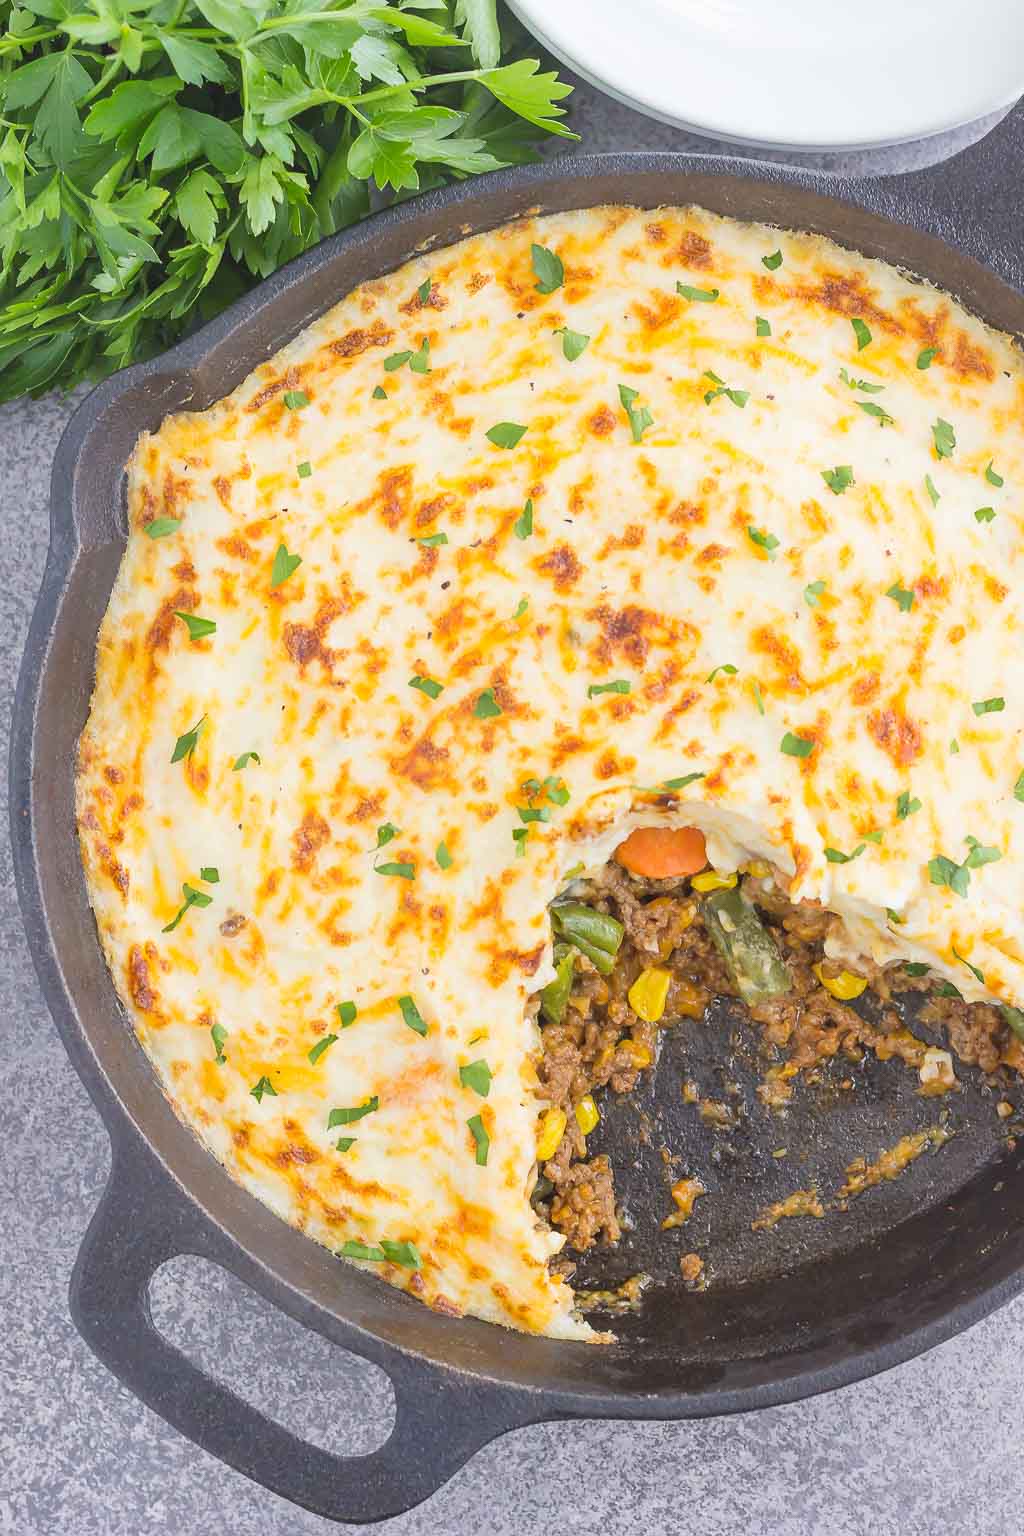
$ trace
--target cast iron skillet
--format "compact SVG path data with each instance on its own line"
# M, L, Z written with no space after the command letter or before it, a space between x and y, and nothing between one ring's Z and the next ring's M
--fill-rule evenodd
M593 1417L674 1419L754 1409L824 1391L889 1367L953 1335L1017 1293L1024 1283L1024 1173L1018 1153L999 1153L987 1089L972 1082L952 1112L961 1134L901 1179L826 1221L790 1222L752 1242L742 1197L756 1177L797 1184L808 1165L829 1177L857 1150L873 1154L935 1107L913 1096L911 1074L865 1069L861 1093L845 1096L833 1082L807 1098L783 1131L799 1167L769 1159L781 1133L744 1104L739 1131L706 1145L706 1166L730 1198L705 1203L716 1283L700 1297L664 1285L641 1313L621 1320L622 1342L605 1350L512 1335L474 1320L443 1317L338 1260L280 1220L232 1181L172 1113L117 1003L88 906L73 821L73 765L92 685L95 640L124 544L123 467L138 433L180 407L207 407L354 285L396 267L416 251L499 225L530 210L557 211L609 202L687 204L822 234L931 279L1002 330L1024 332L1021 182L1024 110L1018 109L983 142L952 162L911 176L858 181L736 160L638 153L556 161L428 194L323 243L164 357L114 376L88 398L61 439L52 478L52 544L17 690L11 760L13 839L20 901L43 990L73 1061L108 1126L114 1159L109 1183L82 1245L70 1287L73 1318L92 1349L138 1396L196 1443L281 1495L328 1517L365 1522L404 1510L430 1494L493 1436L531 1421ZM300 1441L197 1368L152 1327L147 1287L158 1266L183 1251L214 1259L323 1336L378 1363L393 1381L397 1412L393 1436L373 1455L344 1459ZM634 1105L606 1115L637 1224L617 1262L620 1272L648 1261L664 1281L685 1247L649 1244L644 1208L668 1209L664 1184L640 1156ZM668 1141L692 1155L694 1114L683 1124L672 1033L647 1105ZM709 1050L687 1066L711 1093L724 1058L742 1094L745 1068L727 1015L708 1025Z

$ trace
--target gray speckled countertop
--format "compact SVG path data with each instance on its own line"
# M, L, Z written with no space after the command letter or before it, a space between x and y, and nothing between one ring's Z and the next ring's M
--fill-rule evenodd
M804 1403L737 1418L693 1424L628 1426L604 1422L522 1429L489 1446L426 1505L379 1528L390 1536L462 1531L511 1536L594 1530L732 1536L739 1530L793 1536L935 1536L959 1529L977 1536L1008 1536L1019 1529L1024 1493L1024 1459L1020 1452L1020 1384L1024 1376L1024 1297L971 1331L883 1377ZM5 838L0 846L0 910L6 941L0 954L0 1210L3 1214L0 1253L0 1533L4 1536L205 1536L213 1531L263 1536L327 1533L335 1527L264 1492L187 1442L121 1388L87 1352L67 1315L67 1284L79 1241L107 1176L110 1156L104 1131L60 1044L41 998L23 940ZM196 1260L178 1259L158 1275L152 1299L157 1320L174 1339L292 1429L340 1451L369 1451L387 1429L391 1391L380 1373L305 1332L223 1273ZM0 727L5 735L18 660L46 554L47 482L54 447L71 410L67 402L52 398L0 410L0 520ZM654 124L582 86L574 114L587 148L701 148L701 141ZM840 157L841 168L903 170L943 157L992 126L987 123L937 141L882 153Z

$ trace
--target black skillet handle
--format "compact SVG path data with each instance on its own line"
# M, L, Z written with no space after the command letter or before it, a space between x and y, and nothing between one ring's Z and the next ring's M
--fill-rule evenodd
M195 1365L155 1329L150 1308L149 1283L161 1264L181 1253L196 1253L226 1261L221 1242L210 1242L209 1228L141 1144L136 1142L130 1158L116 1152L111 1176L79 1251L70 1287L71 1311L78 1330L104 1365L141 1400L196 1444L278 1495L328 1518L353 1522L375 1521L407 1510L437 1490L480 1448L501 1433L544 1415L530 1412L529 1399L492 1386L474 1386L409 1356L388 1352L386 1367L395 1392L396 1418L387 1443L369 1455L343 1457L311 1445L280 1426Z

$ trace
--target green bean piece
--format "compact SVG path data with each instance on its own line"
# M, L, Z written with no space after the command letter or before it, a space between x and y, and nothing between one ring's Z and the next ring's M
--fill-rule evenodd
M1024 1040L1024 1011L1009 1005L1001 1005L1001 1011L1009 1027L1018 1038Z
M541 990L541 1012L548 1021L554 1024L561 1023L565 1014L573 982L575 962L575 954L573 948L566 946L556 946L555 955L556 973L554 979Z
M790 992L792 979L773 938L750 904L737 888L713 892L701 904L706 928L719 951L742 1000L750 1005Z
M624 937L624 925L616 919L583 904L568 902L551 907L552 921L557 932L564 938L578 947L593 960L593 955L590 951L597 950L612 958L616 955Z

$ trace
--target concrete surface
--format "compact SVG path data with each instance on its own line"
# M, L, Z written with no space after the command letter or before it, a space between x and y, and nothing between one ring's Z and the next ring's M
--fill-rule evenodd
M1024 1459L1020 1451L1020 1384L1024 1377L1024 1299L954 1341L883 1377L810 1402L740 1418L692 1425L627 1427L610 1423L531 1427L491 1445L425 1506L380 1528L390 1536L459 1531L489 1536L551 1536L551 1531L732 1536L739 1530L783 1536L1011 1535L1024 1505ZM193 1447L119 1387L86 1351L69 1320L65 1292L77 1245L108 1173L106 1135L60 1045L40 997L22 936L4 835L0 858L0 1208L0 1532L5 1536L208 1536L300 1536L331 1531L331 1524L284 1504ZM385 1435L390 1416L390 1390L377 1370L341 1357L217 1270L183 1258L159 1274L154 1291L155 1315L172 1337L291 1428L338 1450L367 1451ZM0 410L0 728L6 733L17 663L45 557L47 480L54 446L71 407L51 398ZM574 113L588 147L708 147L582 89ZM908 169L948 153L981 132L984 124L945 140L842 161L848 168Z

